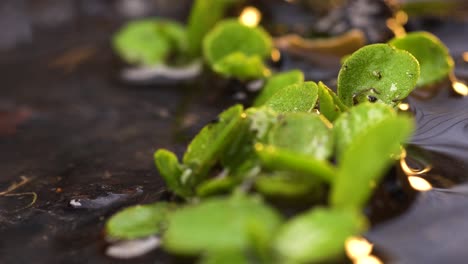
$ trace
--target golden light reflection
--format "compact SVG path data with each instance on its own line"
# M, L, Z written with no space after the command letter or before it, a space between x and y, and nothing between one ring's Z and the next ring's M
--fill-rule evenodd
M432 189L432 185L426 180L420 177L416 176L409 176L408 179L410 184L413 189L420 191L428 191Z
M467 85L459 81L455 81L453 82L452 83L452 87L456 93L461 94L459 95L467 96L468 94L468 89Z
M468 62L468 50L467 52L463 52L462 56L464 61L467 62Z
M273 49L271 53L271 57L272 61L277 62L281 59L281 54L279 50L277 49Z
M404 173L408 176L413 176L425 174L431 170L433 166L429 165L428 165L422 169L416 169L412 168L408 165L406 161L407 153L405 149L402 149L402 152L400 156L400 165Z
M256 8L251 6L247 6L249 7L244 8L240 16L239 17L240 22L245 25L250 27L254 27L258 25L261 20L261 15L260 11Z
M352 263L356 264L383 264L383 262L375 256L371 255L361 258L360 258L356 261Z
M399 11L395 14L395 18L396 22L397 22L401 25L403 26L404 25L408 22L408 16L406 12L399 10L401 11Z
M395 37L401 37L405 35L406 35L406 31L404 27L404 26L408 21L408 14L403 11L398 11L393 18L391 18L387 19L386 24L389 29L394 33Z
M364 238L362 237L351 237L346 240L345 244L345 248L347 256L351 259L354 260L364 257L368 256L372 253L373 245Z
M402 111L408 111L410 108L409 104L405 103L402 103L398 105L398 108Z

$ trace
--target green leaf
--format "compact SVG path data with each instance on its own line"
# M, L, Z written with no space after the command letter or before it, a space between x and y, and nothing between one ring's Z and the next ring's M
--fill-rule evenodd
M339 168L337 177L333 184L330 196L330 201L333 206L341 208L346 208L361 209L368 200L379 180L394 161L392 155L399 153L401 145L400 144L405 142L411 134L414 128L414 122L411 118L404 116L386 116L381 120L370 126L357 135L343 152L342 158L339 164Z
M195 58L201 56L202 47L202 43L203 39L208 32L214 27L217 22L223 18L226 11L230 6L237 2L242 2L242 0L196 0L194 3L189 16L187 28L189 54Z
M218 60L213 66L213 70L218 73L226 77L234 77L243 80L259 78L269 75L269 71L264 64L262 60L258 55L248 56L241 52L234 52Z
M299 112L297 113L287 113L280 116L279 120L269 133L268 144L272 145L279 149L283 149L291 152L309 156L318 160L325 160L331 156L333 149L333 139L331 131L331 124L325 119L319 115L307 113Z
M355 211L319 208L304 213L292 219L282 226L274 242L274 247L282 260L280 263L310 263L323 262L339 258L344 251L345 242L348 237L359 234L365 230L367 226L367 221L361 214Z
M332 182L335 177L335 168L330 163L325 160L318 160L308 155L300 154L282 149L278 149L273 146L268 146L258 143L256 146L256 151L263 165L267 168L271 169L289 171L317 177L326 182Z
M236 250L223 250L221 251L213 252L209 252L203 256L203 257L199 263L200 264L249 264L251 263L244 252Z
M305 82L301 84L296 84L290 85L284 88L277 92L265 102L265 106L269 107L274 110L280 113L291 112L311 112L315 105L317 101L318 95L318 89L317 85L313 82Z
M261 28L254 28L246 26L235 20L224 20L216 25L216 26L212 31L207 34L203 42L204 56L210 65L214 65L227 56L236 52L243 53L246 57L257 56L262 59L264 59L270 55L272 48L272 40L268 33Z
M341 101L335 93L335 92L326 86L323 82L318 82L318 91L319 109L320 113L324 115L328 120L333 122L340 114L348 109Z
M183 157L183 163L189 167L189 171L185 171L187 179L182 178L182 184L189 180L194 184L199 183L218 160L220 155L230 143L235 136L237 132L242 119L243 107L240 105L234 105L219 115L219 121L205 126L195 137L189 145Z
M211 195L230 192L239 182L239 180L233 177L227 176L225 177L218 177L207 180L201 183L197 188L197 196L200 197L206 197Z
M229 198L213 198L203 201L197 205L187 206L170 215L169 222L169 226L163 238L163 245L169 251L174 253L190 255L198 254L205 252L242 251L252 246L252 234L258 236L260 231L260 236L271 238L282 222L280 215L273 209L265 205L257 199L251 197L237 196Z
M435 35L427 32L413 32L401 37L392 39L389 43L399 49L405 50L411 53L419 61L420 67L420 76L417 82L418 87L424 86L432 84L445 78L451 73L454 67L454 62L452 57L451 57L447 48Z
M345 105L349 106L366 101L375 102L382 102L391 106L395 106L413 90L420 75L420 71L418 61L408 52L403 50L399 50L387 44L373 44L364 47L355 52L346 60L339 73L338 80L338 96Z
M154 65L162 63L173 53L185 53L187 48L186 44L187 42L185 31L183 27L177 23L163 20L151 19L145 19L130 22L123 27L113 38L112 44L114 49L122 59L131 64Z
M187 197L191 195L192 191L188 186L184 186L181 181L181 176L183 172L183 167L178 161L177 156L173 153L164 149L160 149L155 152L154 156L155 164L164 180L165 180L166 184L170 190L178 195L183 197Z
M293 70L277 74L276 74L269 78L260 93L256 98L252 106L259 106L264 105L266 101L270 98L278 91L290 85L304 82L304 76L302 72L298 70Z
M167 219L170 212L175 209L175 205L164 202L159 202L154 204L133 206L125 209L112 216L106 223L106 232L111 238L118 239L133 239L145 237L152 235L158 235L164 230L167 224Z
M320 198L324 192L324 187L322 182L311 178L306 175L293 172L276 171L270 174L263 174L256 179L255 186L257 191L266 196L271 197L291 198L306 197L308 201Z
M338 161L340 161L344 151L346 151L351 143L362 133L366 131L370 127L390 116L396 116L395 110L389 106L382 104L363 103L355 107L351 108L349 112L344 113L334 122L333 132L336 149L336 156Z

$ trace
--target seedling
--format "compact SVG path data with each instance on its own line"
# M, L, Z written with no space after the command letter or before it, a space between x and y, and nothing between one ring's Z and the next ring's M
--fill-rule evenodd
M213 70L227 77L236 77L240 79L251 79L263 77L270 74L263 62L264 59L270 55L272 48L272 40L268 33L261 28L253 28L242 24L236 20L226 20L219 23L212 31L208 33L203 42L203 47L204 57Z
M244 79L267 78L265 87L255 100L254 107L246 108L237 104L220 114L217 121L206 125L194 138L180 161L175 154L167 150L158 150L155 154L155 162L170 191L185 202L172 211L165 202L125 210L110 219L106 228L108 235L115 238L128 239L152 235L161 236L163 249L173 254L200 256L202 263L230 263L233 259L239 263L313 263L338 259L343 251L344 241L350 236L357 235L366 230L368 224L362 212L375 186L395 160L414 128L412 118L398 115L394 107L415 88L420 72L418 61L408 52L386 44L375 44L364 47L347 58L338 76L338 95L323 83L305 82L303 74L296 70L266 77L263 61L271 52L271 38L261 28L249 28L232 19L220 23L204 38L203 51L208 64L222 76ZM311 208L287 220L269 201L274 199L304 201ZM328 196L328 207L323 201Z
M420 70L418 61L408 52L403 50L399 50L387 44L373 44L362 48L346 59L339 73L338 80L338 96L345 105L349 107L355 104L367 101L374 103L381 102L390 105L395 106L413 90L419 77Z

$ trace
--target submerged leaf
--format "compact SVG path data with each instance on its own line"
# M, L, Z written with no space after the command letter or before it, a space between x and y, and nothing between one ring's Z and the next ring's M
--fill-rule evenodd
M282 221L280 215L275 211L258 200L251 197L235 196L230 198L214 198L202 201L200 204L196 205L187 206L172 214L169 219L169 226L163 239L163 244L166 249L174 253L195 255L204 252L221 252L227 250L242 251L252 246L252 234L256 234L260 232L262 236L271 238Z
M115 51L127 62L133 64L150 65L154 65L162 63L166 60L171 53L182 53L186 52L186 34L184 28L177 23L163 20L148 19L129 22L114 36L112 44Z
M344 251L345 240L349 237L363 232L367 226L367 222L364 216L356 211L341 210L333 209L317 208L304 213L292 219L282 226L274 243L274 247L283 263L311 263L322 262L339 257Z
M195 184L200 182L219 158L219 156L234 137L237 132L242 119L243 107L239 104L229 108L219 115L219 122L205 126L195 137L189 145L183 157L183 162L190 170L183 173L187 173L189 179ZM184 177L181 181L185 181Z
M396 112L389 106L382 104L363 103L355 107L351 108L349 112L344 113L335 121L333 131L336 148L336 156L338 161L340 161L344 151L348 149L349 145L362 133L366 131L370 127L390 116L396 116Z
M330 196L330 202L334 207L344 208L361 209L369 199L375 186L393 161L392 155L399 153L401 144L405 142L412 133L414 126L412 118L404 116L385 116L383 119L368 127L356 136L343 152L342 157L339 163L338 175L333 184Z
M266 101L270 98L278 91L290 85L304 82L304 75L301 71L297 70L291 70L291 71L279 73L272 76L268 79L265 85L258 96L257 96L253 105L258 107L259 106L264 105Z
M320 113L325 116L328 120L332 122L343 112L347 110L347 108L341 101L335 93L322 82L318 82L318 91L319 109Z
M260 78L265 76L269 74L269 70L265 66L262 60L258 55L248 56L241 52L234 52L218 60L213 66L213 70L218 73L226 77L235 77L241 80Z
M401 37L392 39L389 43L399 49L405 50L411 53L419 61L420 67L420 76L417 83L418 86L423 86L432 84L445 78L451 73L454 67L454 62L446 46L433 34L426 32L413 32Z
M279 149L283 149L291 152L310 156L318 160L326 160L332 153L333 143L333 139L331 131L331 124L326 120L320 116L315 114L305 113L297 112L299 113L287 113L281 116L280 117L278 122L270 131L267 143Z
M280 113L291 112L311 112L315 105L317 101L318 95L318 89L317 85L313 82L305 82L303 83L290 85L280 90L274 94L265 102L265 106L269 107L275 111Z
M167 224L167 219L169 214L175 207L174 205L164 202L159 202L154 204L133 206L125 209L119 212L110 218L106 224L106 232L111 238L118 239L133 239L145 237L152 235L158 235L164 230Z
M420 75L420 71L418 61L408 52L403 50L399 50L387 44L373 44L364 47L352 54L344 63L339 73L338 80L338 96L345 105L349 106L367 101L372 102L382 102L391 106L395 106L413 90Z

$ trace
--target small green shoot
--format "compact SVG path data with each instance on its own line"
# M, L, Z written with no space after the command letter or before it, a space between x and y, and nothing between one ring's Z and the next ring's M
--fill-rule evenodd
M317 85L313 82L304 82L306 83L296 84L290 85L280 90L274 94L265 102L265 106L269 107L275 111L280 113L295 112L311 112L315 106L318 96L318 89Z
M179 162L175 154L167 150L163 149L160 149L155 152L154 156L155 164L170 190L171 190L178 195L183 197L187 197L191 195L192 191L189 186L183 185L181 177L185 168Z
M258 55L248 56L241 52L234 52L218 60L213 66L213 70L218 73L226 77L234 77L243 80L253 79L269 75L270 73L268 69L264 64L262 59Z
M347 111L348 107L344 105L335 93L322 82L318 82L318 90L319 110L322 115L326 117L329 121L333 122L341 113Z
M204 37L203 46L204 56L208 63L212 68L225 76L234 76L240 78L258 78L263 77L265 73L263 69L265 68L262 61L270 55L272 48L272 40L268 33L261 28L253 28L242 24L236 20L226 20L217 24L215 28ZM242 70L242 67L246 67L246 70ZM242 73L238 77L236 73ZM257 76L251 74L256 72Z
M204 127L189 144L183 158L183 162L189 169L183 173L187 173L187 179L182 178L183 184L187 181L193 182L193 184L199 183L206 175L210 169L216 162L219 158L219 156L234 137L242 119L243 107L239 105L237 105L228 109L219 115L219 121L214 124L210 124Z
M266 101L273 96L276 92L290 85L304 82L304 75L301 71L297 70L292 70L290 71L276 74L270 77L263 88L260 93L256 98L253 104L256 107L264 105Z

